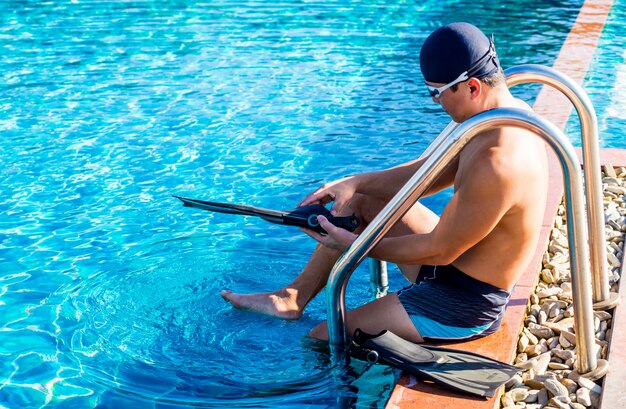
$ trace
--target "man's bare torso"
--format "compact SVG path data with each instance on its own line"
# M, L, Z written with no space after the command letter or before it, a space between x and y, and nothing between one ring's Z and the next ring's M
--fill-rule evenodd
M528 131L511 127L489 131L475 138L465 147L460 156L454 182L455 192L479 173L483 179L478 183L499 183L498 190L504 195L499 200L506 200L509 207L489 234L454 261L453 265L472 277L509 291L522 274L534 252L543 220L547 191L547 162L544 143L541 138ZM494 179L485 178L484 174L494 174ZM482 200L491 200L488 196ZM480 218L480 213L474 216Z

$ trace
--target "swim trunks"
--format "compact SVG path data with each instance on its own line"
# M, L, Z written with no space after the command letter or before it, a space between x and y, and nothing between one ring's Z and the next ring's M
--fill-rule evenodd
M415 283L398 291L398 296L403 306L409 315L416 328L424 340L434 341L455 340L467 340L486 336L496 331L500 326L510 294L509 292L484 282L472 278L451 265L443 266L433 266L423 265Z

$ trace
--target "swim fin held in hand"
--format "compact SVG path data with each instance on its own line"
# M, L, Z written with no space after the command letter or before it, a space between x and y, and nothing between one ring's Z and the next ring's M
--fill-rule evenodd
M383 331L376 335L367 334L357 328L349 346L349 354L358 359L371 362L377 362L401 369L421 379L430 380L436 383L458 391L485 397L492 397L499 386L509 381L521 369L475 353L427 345L419 345L406 340L389 331Z
M352 232L359 226L360 222L355 215L343 217L335 217L324 206L317 204L301 207L287 211L279 211L244 205L216 202L205 201L177 196L173 196L183 202L183 206L197 208L214 212L252 216L256 216L273 223L308 228L323 234L327 233L321 227L317 218L320 214L324 216L334 225Z

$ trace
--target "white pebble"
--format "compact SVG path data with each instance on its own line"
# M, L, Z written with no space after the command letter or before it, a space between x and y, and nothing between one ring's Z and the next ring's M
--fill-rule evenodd
M582 376L580 377L579 377L577 381L580 386L586 388L595 393L601 394L600 393L602 392L602 388L597 384L589 379L585 378Z
M577 402L587 407L591 406L591 403L590 390L586 388L582 387L581 388L577 390L576 394Z

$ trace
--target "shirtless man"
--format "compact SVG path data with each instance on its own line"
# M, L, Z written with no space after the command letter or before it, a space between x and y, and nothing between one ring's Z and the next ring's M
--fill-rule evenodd
M505 127L485 132L471 140L426 194L432 194L453 184L454 194L439 218L418 202L372 251L369 256L398 264L405 277L413 284L396 293L392 293L349 312L346 317L348 335L358 328L373 334L387 329L408 340L415 342L451 339L472 339L493 333L499 327L511 290L525 269L534 252L542 223L547 192L547 163L543 141L530 132L517 128ZM530 109L527 104L513 97L506 86L493 43L477 28L467 23L454 23L437 29L425 41L420 54L420 65L431 97L458 123L486 110L503 107ZM333 265L346 248L352 244L357 235L336 227L320 216L320 224L329 233L325 237L306 229L309 235L320 243L302 272L291 284L271 293L243 294L222 290L222 296L235 307L259 312L287 319L298 319L308 303L325 285ZM352 176L326 184L303 199L300 205L333 202L331 212L340 215L356 213L365 226L399 190L424 162L417 160L385 170ZM313 329L309 336L327 340L327 325L323 323Z

